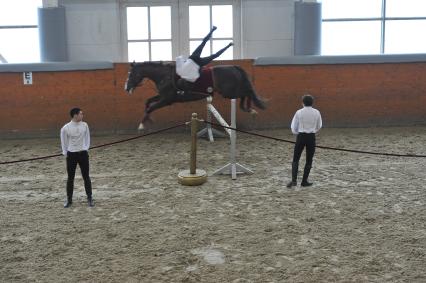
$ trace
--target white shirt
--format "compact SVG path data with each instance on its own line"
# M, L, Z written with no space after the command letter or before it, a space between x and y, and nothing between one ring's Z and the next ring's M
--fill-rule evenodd
M78 122L71 121L64 125L61 130L60 133L62 152L65 157L67 155L67 151L72 152L87 151L90 146L90 135L89 128L87 123L82 121Z
M292 120L291 125L291 129L293 134L304 133L316 133L321 129L322 125L322 121L320 112L316 109L309 106L304 106L303 108L298 110L295 114Z
M180 56L176 58L176 71L179 76L186 80L191 82L195 82L199 77L200 76L199 71L200 68L198 64L196 64L193 60L189 58L187 59L182 56Z

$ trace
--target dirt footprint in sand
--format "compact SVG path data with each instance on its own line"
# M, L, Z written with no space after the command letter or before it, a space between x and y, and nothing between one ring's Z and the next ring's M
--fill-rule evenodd
M126 214L121 212L118 210L110 214L110 218L115 221L120 221L124 220L127 216Z

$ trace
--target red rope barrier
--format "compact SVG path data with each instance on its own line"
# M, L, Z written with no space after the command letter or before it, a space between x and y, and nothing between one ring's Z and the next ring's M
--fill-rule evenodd
M117 141L90 147L90 149L94 149L126 142L144 137L151 135L156 134L186 125L186 123L180 123L180 124L166 128L160 129L159 130L144 134L140 135L130 138ZM26 159L17 160L11 161L0 162L0 165L19 163L45 159L54 158L52 157L64 156L61 154L56 154L52 155L37 157Z
M388 156L399 157L409 157L422 158L426 158L426 155L406 154L385 153L366 151L347 149L333 147L316 145L316 148L326 149L331 150L348 152L355 153L365 154L376 155ZM237 129L236 128L228 127L224 126L220 124L204 121L205 123L225 128L250 135L251 135L283 142L295 144L295 142L293 141L268 136Z

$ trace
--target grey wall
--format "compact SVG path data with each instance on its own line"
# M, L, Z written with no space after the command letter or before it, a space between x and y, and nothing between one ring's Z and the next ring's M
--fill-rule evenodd
M70 61L85 61L104 60L118 62L126 61L121 45L120 0L59 0L59 5L66 7L66 21L68 40L68 52ZM294 36L294 0L241 0L241 20L242 24L241 37L241 58L248 59L264 56L293 56Z
M66 8L66 21L68 41L68 52L70 61L93 61L100 60L118 62L122 62L120 39L120 16L118 0L62 0L58 3Z
M294 5L294 0L242 0L242 58L249 59L264 56L289 56L293 55Z

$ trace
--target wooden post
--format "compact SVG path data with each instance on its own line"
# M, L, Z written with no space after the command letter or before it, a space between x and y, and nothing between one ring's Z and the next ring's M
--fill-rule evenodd
M194 186L204 184L207 180L207 174L204 170L196 168L196 162L197 140L197 130L199 121L196 113L193 113L191 120L191 140L190 163L190 169L182 171L178 174L178 180L180 184L190 186Z

